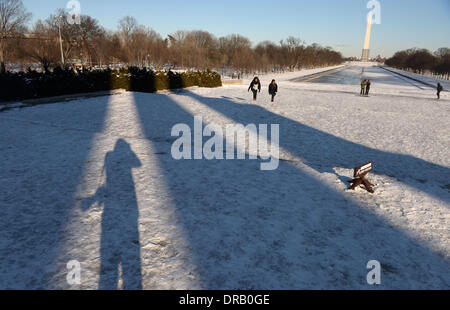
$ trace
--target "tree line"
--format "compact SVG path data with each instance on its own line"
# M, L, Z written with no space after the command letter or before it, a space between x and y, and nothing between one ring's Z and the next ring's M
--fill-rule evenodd
M323 47L317 44L307 45L302 40L292 37L277 43L266 41L254 46L248 38L235 34L218 38L208 32L199 30L191 31L178 31L164 38L148 26L139 24L134 17L126 16L119 21L117 31L109 30L100 25L99 21L87 15L81 16L81 24L70 24L66 17L67 13L62 8L44 20L38 20L32 26L28 26L31 16L27 11L21 0L0 0L0 54L1 72L6 72L6 64L19 64L23 67L33 63L39 64L43 72L52 70L56 67L67 67L102 68L116 66L150 68L158 70L165 69L191 69L200 70L213 69L226 73L237 72L241 74L259 72L276 72L341 64L343 60L342 55L329 47Z
M441 48L433 53L426 49L413 48L395 53L394 56L386 60L385 64L392 67L420 74L431 74L431 75L449 80L450 78L450 48Z

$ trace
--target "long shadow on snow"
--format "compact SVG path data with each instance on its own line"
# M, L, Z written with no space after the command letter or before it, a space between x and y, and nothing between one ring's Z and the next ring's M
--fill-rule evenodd
M135 93L135 100L146 136L152 140L157 152L168 155L159 157L165 183L170 190L175 210L186 235L201 282L205 289L277 289L368 288L366 281L366 265L369 260L378 259L388 271L383 273L383 288L443 288L448 286L450 279L448 262L406 233L392 227L383 220L364 210L358 205L290 163L281 162L278 170L270 172L261 172L259 161L187 160L176 161L170 155L170 134L174 124L183 123L193 127L194 116L174 101L178 96ZM281 127L288 125L279 116L265 114L263 109L237 105L226 100L203 98L193 94L188 95L241 123L281 122ZM319 136L326 141L331 139L324 134L297 124L298 128ZM256 109L251 117L246 118L241 115L243 109ZM286 133L286 128L282 132L282 147L288 147ZM302 154L310 159L309 164L314 165L314 155ZM300 143L305 133L296 133L302 135L291 143ZM328 153L324 155L339 161L339 156ZM322 150L313 145L311 151L315 153ZM321 171L329 171L324 166Z
M334 168L347 168L351 169L370 160L374 161L376 173L392 177L409 186L417 189L445 202L450 204L450 196L446 187L450 184L450 168L425 161L410 155L386 152L370 148L335 136L273 113L258 105L240 104L226 99L206 98L189 91L185 91L179 94L188 96L218 112L238 123L246 124L255 123L280 124L280 147L301 158L303 162L312 168L320 172L335 173Z
M0 246L0 289L61 289L54 283L64 281L67 274L66 264L70 260L61 261L60 255L64 250L68 235L65 230L66 225L70 222L77 189L85 168L85 164L91 148L95 148L93 141L95 134L102 131L109 96L104 96L78 103L59 104L38 106L17 111L9 112L2 115L7 118L9 113L14 113L14 117L32 121L23 124L27 129L23 130L23 135L18 134L15 125L1 133L1 140L5 142L0 151L2 177L0 181L0 203L1 207L0 226L1 235ZM84 123L82 127L78 122L82 119ZM79 256L69 258L81 260ZM81 103L85 109L78 108Z
M141 162L125 140L119 139L116 143L114 150L106 154L103 168L106 172L106 185L98 189L94 196L88 198L83 201L83 209L86 210L91 207L93 203L97 202L103 205L100 256L101 262L99 286L99 290L110 290L118 288L120 267L122 271L123 288L129 290L142 290L141 258L140 253L140 241L138 227L139 211L132 173L132 169L141 166Z

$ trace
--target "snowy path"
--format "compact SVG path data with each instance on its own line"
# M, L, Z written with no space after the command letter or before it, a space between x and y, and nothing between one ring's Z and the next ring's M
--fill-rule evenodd
M0 185L0 288L70 288L66 281L67 261L79 260L82 267L82 284L74 288L216 289L370 289L366 282L367 262L376 258L383 266L381 289L450 288L450 94L445 93L441 102L435 101L433 90L421 90L377 68L368 68L364 71L373 81L371 98L358 97L358 85L296 83L280 78L280 92L275 104L270 104L265 89L271 77L262 77L264 89L257 105L252 104L246 85L158 94L129 93L74 102L41 106L0 113L1 174ZM262 172L258 161L174 161L170 155L172 126L178 123L192 125L194 115L203 117L204 124L254 123L280 124L281 165L277 171ZM369 160L375 161L375 171L369 178L376 186L376 195L371 195L361 190L345 191L352 168Z

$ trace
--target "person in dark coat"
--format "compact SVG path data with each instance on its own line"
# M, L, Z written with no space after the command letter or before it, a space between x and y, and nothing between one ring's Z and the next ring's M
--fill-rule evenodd
M261 91L261 85L260 81L258 77L255 77L251 83L248 89L248 91L252 90L253 94L253 101L256 101L257 97L258 90L260 93Z
M440 94L443 90L443 88L441 84L439 83L438 82L437 89L437 96L439 100L440 98Z
M272 97L271 102L274 102L274 99L278 91L278 87L275 80L272 80L271 84L269 86L269 93Z
M371 83L371 81L369 80L367 80L366 85L366 90L365 95L368 96L370 91Z

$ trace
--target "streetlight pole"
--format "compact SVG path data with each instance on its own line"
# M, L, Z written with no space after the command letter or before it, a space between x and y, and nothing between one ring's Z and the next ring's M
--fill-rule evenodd
M62 40L61 31L61 25L62 15L61 17L60 15L58 24L59 34L60 47L61 53L61 64L63 70L64 68L64 63L65 65L63 50Z

